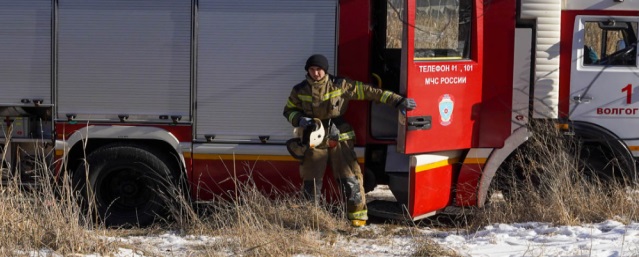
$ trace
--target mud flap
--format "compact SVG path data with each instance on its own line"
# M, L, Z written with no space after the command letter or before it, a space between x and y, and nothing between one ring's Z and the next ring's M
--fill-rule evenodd
M439 211L450 205L452 200L452 192L453 175L455 167L459 167L462 151L447 151L430 154L416 155L411 156L409 177L408 208L408 213L413 221L434 215Z
M394 219L400 219L419 220L436 214L453 204L452 184L454 171L461 166L460 160L462 156L463 151L446 151L434 153L410 156L410 165L408 173L395 173L390 176L389 187L395 197L396 201L382 200L374 200L368 203L369 214L372 216Z

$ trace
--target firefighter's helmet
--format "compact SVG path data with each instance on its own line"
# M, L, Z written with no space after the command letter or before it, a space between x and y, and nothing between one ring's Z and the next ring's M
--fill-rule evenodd
M299 127L294 129L294 138L287 140L286 145L287 149L292 156L297 159L303 159L305 152L310 148L315 148L322 144L326 135L324 127L320 119L314 118L312 124L304 128Z
M324 141L325 135L325 130L322 123L320 119L315 118L314 120L313 118L313 124L310 125L305 128L303 134L302 142L308 145L310 149L311 148L314 148L320 145Z

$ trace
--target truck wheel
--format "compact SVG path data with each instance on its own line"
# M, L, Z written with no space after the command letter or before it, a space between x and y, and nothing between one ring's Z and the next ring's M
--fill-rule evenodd
M603 129L586 123L576 122L573 125L575 132L575 139L577 143L575 149L575 153L579 159L579 170L583 170L585 174L588 178L596 178L603 182L608 182L633 183L637 182L636 170L634 157L622 141L615 136Z
M634 170L635 172L634 160L630 154L626 152L623 145L616 146L616 142L586 139L582 139L577 149L579 158L578 169L583 171L587 178L594 178L604 182L608 182L631 183L635 181Z
M617 183L632 184L637 182L635 161L631 153L622 141L613 134L604 129L592 124L581 122L573 122L570 133L563 134L564 138L561 142L549 141L553 143L562 145L560 151L566 151L569 155L571 160L576 160L575 163L559 163L559 165L572 165L568 167L558 166L548 168L545 164L552 164L548 156L559 150L548 146L549 152L545 151L546 147L539 147L539 145L547 144L545 135L538 138L533 137L513 152L504 163L497 173L495 178L497 189L501 191L505 198L513 198L513 193L527 186L531 189L537 188L543 183L544 177L548 175L544 173L554 169L568 169L576 172L588 182Z
M130 144L118 143L105 146L91 153L87 158L89 170L87 175L85 165L81 165L74 174L74 185L80 190L85 199L94 199L97 211L102 221L108 226L143 226L151 224L157 218L164 218L167 213L167 193L172 183L172 174L167 165L156 155L143 147ZM87 195L86 185L90 185L89 190L92 195Z

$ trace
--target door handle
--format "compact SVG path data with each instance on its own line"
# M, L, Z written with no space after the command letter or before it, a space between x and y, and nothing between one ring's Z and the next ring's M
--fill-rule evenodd
M431 128L431 124L432 118L431 116L416 116L414 117L408 117L407 120L407 130L411 131L412 130L427 130Z
M576 95L578 96L574 96L573 99L576 103L588 103L592 101L594 97L585 95L586 96Z

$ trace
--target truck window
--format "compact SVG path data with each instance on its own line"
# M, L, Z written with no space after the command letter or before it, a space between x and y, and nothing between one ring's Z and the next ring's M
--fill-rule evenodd
M468 59L470 38L472 10L472 0L417 0L416 5L414 55L415 60L435 60Z
M405 20L403 16L404 12L404 0L388 0L387 3L386 23L387 21L386 30L386 49L401 49L402 45L402 39L403 21Z
M583 65L589 65L612 66L636 66L636 52L637 38L636 34L637 28L637 22L617 21L611 19L606 21L588 21L584 23L584 40Z

